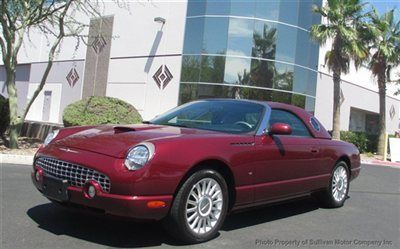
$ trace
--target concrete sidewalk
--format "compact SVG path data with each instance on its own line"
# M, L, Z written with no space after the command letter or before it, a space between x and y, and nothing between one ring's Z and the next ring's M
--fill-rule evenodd
M25 155L7 154L0 154L0 165L5 164L11 164L28 165L32 165L33 161L33 155Z

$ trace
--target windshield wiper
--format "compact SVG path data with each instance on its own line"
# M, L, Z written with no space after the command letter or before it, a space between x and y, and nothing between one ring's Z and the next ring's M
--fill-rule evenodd
M152 122L148 121L142 121L143 124L154 124Z
M188 128L188 126L187 125L179 124L162 124L164 125L178 127Z

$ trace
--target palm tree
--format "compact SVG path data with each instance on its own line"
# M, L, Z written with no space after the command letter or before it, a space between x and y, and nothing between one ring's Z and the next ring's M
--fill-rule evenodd
M363 10L364 4L359 0L328 0L325 6L321 7L314 6L313 11L319 14L326 19L326 23L319 24L311 26L311 38L324 46L328 40L332 41L331 49L325 54L325 62L329 70L333 72L334 92L333 115L333 128L332 137L335 139L340 139L340 86L342 73L346 74L349 70L349 66L352 59L359 60L368 56L368 50L366 46L358 40L360 35L359 28L363 25L362 18L364 17Z
M380 16L374 8L370 15L371 20L370 29L371 38L370 43L370 51L372 51L372 55L369 63L369 67L372 73L377 79L379 91L379 131L378 154L383 155L384 153L386 126L386 83L391 81L390 80L391 69L400 64L400 20L396 22L394 15L395 10L393 9L385 13Z

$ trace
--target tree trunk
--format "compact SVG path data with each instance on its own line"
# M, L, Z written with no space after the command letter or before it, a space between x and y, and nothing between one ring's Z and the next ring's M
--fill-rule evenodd
M340 92L341 88L340 85L341 81L340 74L341 74L340 70L335 69L337 70L333 70L334 93L333 104L333 125L332 138L338 140L340 140L340 98Z
M21 125L21 120L18 114L17 95L17 91L15 81L15 73L16 73L15 69L6 66L6 71L7 76L6 81L7 89L9 100L10 119L9 136L9 148L13 149L17 149L18 147L18 138L22 124Z
M384 71L378 74L379 99L379 125L378 130L379 134L378 145L378 154L383 156L385 151L385 144L386 124L386 80L385 73Z

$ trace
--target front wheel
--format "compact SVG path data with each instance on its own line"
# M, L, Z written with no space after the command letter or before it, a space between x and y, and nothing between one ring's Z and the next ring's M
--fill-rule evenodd
M346 199L347 199L349 188L349 172L348 167L346 163L340 160L335 166L333 170L329 186L327 189L317 195L318 198L321 202L323 206L330 208L335 208L343 206Z
M213 170L200 170L189 177L179 190L175 198L169 214L164 223L166 230L177 239L186 243L200 243L211 239L215 237L223 223L227 212L228 202L228 189L224 178L217 172Z

